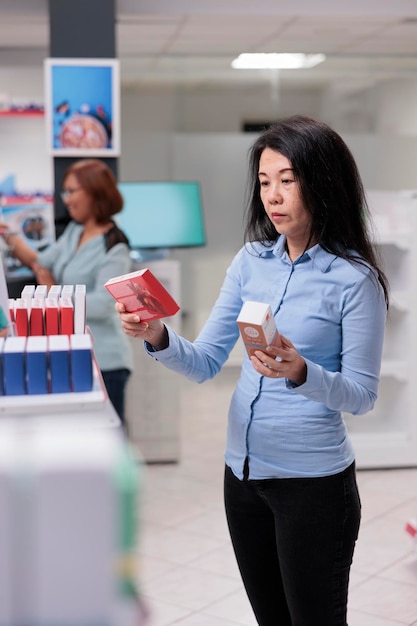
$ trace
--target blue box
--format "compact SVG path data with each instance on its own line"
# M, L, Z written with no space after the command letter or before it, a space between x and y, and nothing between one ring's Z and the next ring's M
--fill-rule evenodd
M4 342L3 353L4 391L5 395L22 395L26 394L26 386L25 357L26 337L16 336L14 337L6 337Z
M70 370L70 352L69 337L66 335L52 335L47 337L48 339L48 343L50 370L51 388L51 393L66 393L71 391Z
M48 344L46 336L31 336L27 338L26 351L26 363L27 385L27 394L48 394L48 357L47 352Z
M70 336L70 350L72 381L72 388L74 392L91 391L93 386L92 348L92 342L90 334L75 334Z

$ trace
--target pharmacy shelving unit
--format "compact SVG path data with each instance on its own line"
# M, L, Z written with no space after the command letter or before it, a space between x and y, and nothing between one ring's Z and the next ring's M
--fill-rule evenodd
M13 395L6 395L0 396L0 420L25 420L35 428L61 422L65 424L69 419L81 429L109 428L120 432L121 422L108 397L100 371L94 359L93 364L93 385L91 391L60 393Z
M47 624L64 625L108 624L112 626L145 626L141 603L135 595L135 571L137 498L139 494L138 465L129 454L120 426L120 421L105 392L101 377L97 369L98 384L89 392L0 397L0 553L0 624Z
M132 338L132 345L134 361L134 371L128 382L126 397L126 415L131 443L137 450L146 463L167 463L178 462L180 457L180 395L179 376L147 355L144 350L143 341ZM163 259L133 266L132 271L142 269L146 266L150 269L176 301L180 304L180 261L173 259ZM181 331L180 312L165 320L177 333Z
M369 191L367 195L375 226L375 242L381 258L383 267L390 284L391 305L387 320L380 379L379 396L373 410L362 416L345 415L345 420L355 449L358 468L389 468L417 466L417 405L416 382L417 345L417 192L391 192Z

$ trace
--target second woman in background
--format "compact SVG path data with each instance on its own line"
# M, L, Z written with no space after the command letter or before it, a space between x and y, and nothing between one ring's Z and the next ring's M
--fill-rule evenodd
M12 250L13 255L33 270L38 284L44 284L49 287L53 284L86 284L86 309L87 323L93 336L95 354L110 399L121 420L125 425L125 387L133 366L133 359L130 343L120 326L113 299L102 286L110 278L130 271L131 263L128 240L125 235L116 225L111 217L122 210L123 200L112 172L104 162L93 158L74 162L64 173L62 198L68 209L71 220L63 233L55 243L41 252L34 251L18 235L5 233L4 237Z

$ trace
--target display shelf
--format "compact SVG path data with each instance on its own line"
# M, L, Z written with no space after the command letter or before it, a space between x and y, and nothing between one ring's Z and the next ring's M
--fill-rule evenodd
M411 442L403 432L394 432L384 433L378 432L375 427L373 432L355 434L352 438L355 448L356 466L359 470L364 469L381 469L408 467L415 467L416 463L416 459L415 442Z
M30 110L8 109L0 110L0 117L7 118L14 117L23 118L44 117L44 111L35 109L36 110Z
M383 349L383 363L393 361L398 361L403 362L407 360L406 357L408 351L407 346L407 337L410 335L412 322L412 314L398 309L392 306L387 320L385 338Z
M406 291L407 292L395 291L391 291L391 301L390 303L391 311L395 310L403 312L411 311L411 299L410 294Z
M391 302L387 320L381 367L379 394L373 410L362 416L343 415L355 449L358 468L373 468L417 466L417 422L415 418L416 404L414 376L417 354L417 327L415 323L417 312L417 251L413 243L417 232L417 195L413 192L390 192L368 191L368 202L376 227L375 243L390 285Z
M138 447L141 456L147 463L169 463L178 461L180 454L180 425L179 421L180 405L180 394L178 374L164 367L144 352L143 341L136 339L131 340L134 359L134 370L128 382L126 397L126 416L131 444ZM178 260L167 259L145 263L148 267L178 303L181 303L180 284L180 264ZM174 331L181 332L180 313L165 320ZM135 265L132 270L143 269L144 265Z
M101 375L95 363L93 369L93 387L91 391L62 393L36 394L1 396L0 415L25 415L29 413L38 414L57 414L66 413L70 411L76 412L81 411L103 411L107 399L107 395Z
M394 245L400 250L408 250L412 244L411 238L409 233L402 231L396 233L396 238L394 244L392 239L393 235L388 231L384 230L378 234L378 243L381 245L387 244L390 245Z
M411 282L412 263L411 258L414 255L412 250L398 247L394 234L392 241L383 243L378 240L376 241L379 253L382 258L385 270L390 283L391 289L401 293L407 292L410 288Z
M357 415L345 414L345 420L348 427L354 435L368 432L377 435L381 433L402 431L406 428L408 419L407 414L409 406L409 399L407 393L407 385L406 378L402 381L395 377L386 375L381 377L379 396L372 411L362 415Z
M388 359L383 359L381 366L381 378L392 378L399 382L407 382L409 374L408 373L408 366L407 362L402 361L398 360Z

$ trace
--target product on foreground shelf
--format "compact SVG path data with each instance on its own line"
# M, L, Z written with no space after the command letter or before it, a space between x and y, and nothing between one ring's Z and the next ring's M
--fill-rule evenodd
M1 420L0 425L0 506L3 514L0 529L0 623L8 626L50 624L57 626L92 626L98 624L112 626L141 626L143 613L137 582L136 552L140 485L140 469L125 443L111 429L76 430L72 420L34 427L29 421Z

